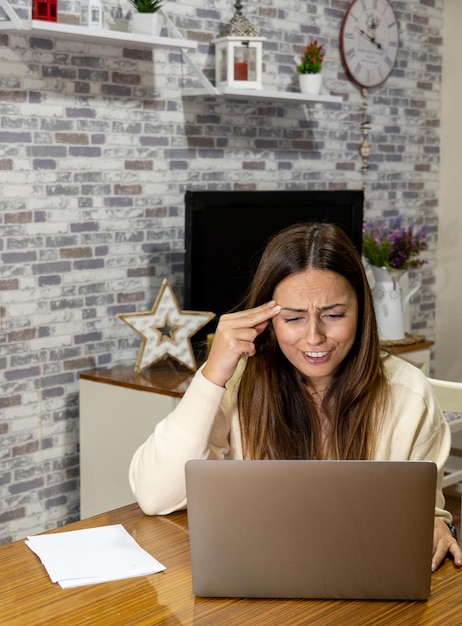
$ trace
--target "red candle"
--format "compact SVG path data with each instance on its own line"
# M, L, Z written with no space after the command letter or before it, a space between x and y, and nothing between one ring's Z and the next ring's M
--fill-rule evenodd
M234 80L238 80L247 81L248 79L248 63L244 62L234 62Z

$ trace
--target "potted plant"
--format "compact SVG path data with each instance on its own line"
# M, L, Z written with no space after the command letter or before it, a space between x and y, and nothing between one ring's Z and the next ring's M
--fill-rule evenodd
M148 34L154 36L159 36L162 26L163 20L159 11L162 7L163 0L129 0L134 10L132 14L132 26L134 31L139 33Z
M320 94L322 82L322 68L325 52L322 44L318 44L318 40L314 40L307 45L302 54L300 62L297 66L297 71L299 75L299 79L300 89L302 93L306 93L310 95L315 95Z
M426 261L420 258L420 253L427 249L427 229L425 225L415 233L413 224L407 227L403 226L403 218L399 217L392 221L389 228L385 223L378 225L366 224L363 231L363 254L370 265L384 268L391 273L395 270L406 270L420 268Z
M379 330L379 335L382 340L400 340L405 337L404 326L404 314L412 296L419 290L422 276L418 275L416 284L403 299L399 282L403 275L409 270L419 269L427 261L420 257L421 252L428 248L426 225L415 232L413 225L403 226L403 217L399 217L390 223L389 227L384 223L378 226L369 224L364 227L363 234L363 256L370 266L374 279L372 292Z

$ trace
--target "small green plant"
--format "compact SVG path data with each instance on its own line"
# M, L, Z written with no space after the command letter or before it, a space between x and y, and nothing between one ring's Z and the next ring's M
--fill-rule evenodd
M301 62L297 67L297 71L302 74L314 74L322 72L322 65L325 53L322 45L318 44L317 40L314 40L306 47L301 57Z
M131 4L137 12L142 13L153 13L157 12L161 7L162 9L162 4L163 0L129 0Z

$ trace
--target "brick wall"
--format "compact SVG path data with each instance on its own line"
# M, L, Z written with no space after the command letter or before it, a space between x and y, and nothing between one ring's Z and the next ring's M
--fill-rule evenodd
M286 91L296 88L293 57L315 36L327 47L323 82L328 91L342 96L342 104L307 105L249 101L238 102L208 97L182 97L181 86L193 80L178 51L157 49L153 52L126 47L30 36L22 32L0 31L0 432L0 544L79 518L79 373L84 370L135 363L140 340L115 314L150 309L164 277L169 277L181 301L184 241L184 194L187 189L359 189L363 183L358 146L361 140L362 102L358 89L346 78L340 60L337 35L348 0L279 0L277 5L259 0L244 3L247 15L267 39L264 48L264 85ZM396 68L385 85L369 92L372 153L366 182L367 218L403 214L411 221L429 224L432 240L422 288L412 305L412 330L432 336L434 329L434 252L437 230L440 130L439 125L443 0L391 1L399 20L401 43ZM229 0L169 0L164 7L184 36L200 43L192 58L213 79L213 38L233 14ZM72 3L59 8L69 22L74 16Z

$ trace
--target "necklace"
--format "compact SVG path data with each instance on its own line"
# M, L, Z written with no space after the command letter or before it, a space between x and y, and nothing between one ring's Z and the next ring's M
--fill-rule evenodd
M327 386L319 390L313 387L308 387L308 392L309 390L310 395L315 395L321 398L330 390L333 385L333 383L332 383Z
M308 387L308 391L309 401L313 404L320 410L325 413L325 408L322 406L324 398L326 394L332 388L333 384L332 382L331 384L322 389L318 390L317 389Z

